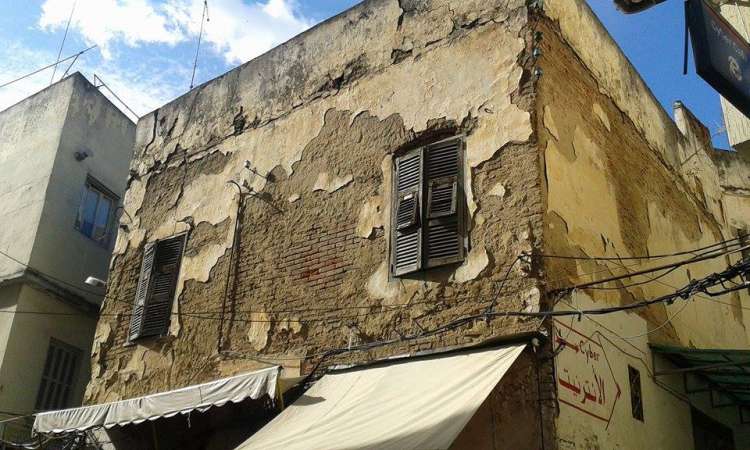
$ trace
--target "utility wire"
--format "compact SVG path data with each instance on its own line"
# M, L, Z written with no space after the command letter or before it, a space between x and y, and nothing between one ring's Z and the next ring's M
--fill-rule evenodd
M0 84L0 88L2 88L34 75L38 73L54 66L58 64L79 56L83 54L98 46L97 45L93 45L77 53L38 69L17 78L4 83Z
M535 313L519 311L507 312L487 312L459 318L431 330L426 330L420 327L420 332L410 335L401 335L396 339L391 339L372 342L350 347L333 349L320 353L304 356L306 360L320 357L321 358L308 376L308 379L313 376L325 359L333 356L356 351L364 351L379 347L406 342L443 333L465 325L471 324L478 320L486 320L496 317L526 317L541 318L570 316L577 317L596 315L602 315L643 308L657 304L670 304L679 299L687 300L699 293L704 292L722 282L739 276L744 277L750 273L750 260L746 261L743 260L721 272L713 274L699 280L692 281L684 287L664 296L620 306L584 310L564 311L548 311ZM253 360L252 356L246 357ZM750 284L746 282L742 286Z
M709 289L739 276L744 279L750 272L750 260L742 260L719 273L715 273L699 280L694 280L682 288L664 296L620 306L583 310L578 309L571 311L562 310L533 313L520 311L508 312L494 312L486 311L482 313L459 318L430 330L420 327L420 332L409 335L400 335L395 339L389 339L366 343L355 346L331 349L324 352L305 356L305 360L320 358L306 380L310 379L325 360L330 357L350 352L365 351L393 344L398 344L438 335L465 325L469 325L479 320L486 320L497 317L531 317L540 318L570 316L577 317L593 315L601 315L647 307L655 304L664 303L670 304L679 299L688 300L695 294L703 292L713 296L736 290L747 288L750 283L745 281L740 285L722 292L711 293ZM32 415L15 417L0 422L15 420L25 417L31 417ZM685 307L672 316L670 320L685 309ZM247 355L246 358L253 360L253 356Z
M662 259L670 257L681 256L692 254L724 245L742 240L750 236L747 234L743 234L731 239L716 242L706 246L688 250L670 253L651 255L630 256L626 257L581 256L567 255L545 254L538 254L538 256L546 258L559 259L588 260L615 261L637 260L652 259Z
M192 72L190 86L189 90L192 90L194 86L194 82L195 76L198 60L199 53L204 27L204 23L211 21L208 17L208 7L207 0L204 0L203 10L201 18L200 30L198 39Z
M235 314L252 314L256 313L277 314L299 314L308 312L331 313L347 310L368 310L382 308L378 311L370 311L366 313L347 316L336 316L328 317L314 316L306 319L289 318L303 323L308 322L324 322L365 318L377 314L382 314L407 309L420 304L434 303L430 301L422 301L399 306L390 307L379 305L348 306L329 308L317 308L278 310L256 310L236 311ZM172 315L207 320L219 320L220 311L185 311L172 313ZM80 288L73 284L52 276L43 273L1 251L0 254L5 256L19 264L29 268L40 275L70 286L81 291L101 295L95 292ZM730 252L715 253L697 258L676 262L668 267L680 266L701 261L710 257L715 257L740 251L741 249ZM15 313L63 316L91 316L84 314L31 311L15 311ZM233 319L242 323L267 323L276 322L277 320L243 319ZM99 313L103 317L126 317L132 315L127 313ZM472 296L456 296L442 299L444 300L455 299L469 299L480 300L482 297ZM113 297L104 298L131 306L132 302L117 299ZM494 303L500 293L510 294L519 292L511 291L501 291L502 287L494 297ZM639 272L641 274L664 269L661 267ZM577 288L575 286L558 290L556 292L568 291ZM611 281L607 279L585 284L596 284ZM518 262L520 256L511 265L508 271ZM0 313L13 313L10 311L0 311ZM634 276L636 274L629 274L622 277ZM492 311L489 307L486 311Z
M53 73L50 80L50 86L54 82L55 74L56 74L57 66L59 65L60 59L69 29L76 6L78 0L74 0L72 6L71 10L66 26L64 34L58 53L56 63L54 67Z
M593 281L574 285L569 287L556 290L557 291L569 291L577 289L585 289L592 286L622 279L646 274L651 272L680 267L682 266L720 257L750 249L750 245L731 251L707 254L687 260L648 269L641 270L624 275L609 277L602 280Z
M344 310L365 310L377 308L388 308L392 310L400 309L423 304L432 304L432 301L422 301L411 303L407 305L392 306L376 305L365 305L359 306L355 305L343 306L332 308L313 308L280 310L276 309L266 310L258 310L234 311L237 313L244 313L248 314L257 313L282 314L292 314L300 312L311 312L318 311L325 312L327 311L332 312ZM503 291L502 287L513 266L519 261L515 259L502 282L496 295L518 293L515 291ZM610 272L614 269L609 267L589 273L579 274L578 277L582 277L599 274L605 272ZM475 296L456 296L445 299L455 299L476 298ZM548 280L549 283L565 280L569 277L562 277L554 280ZM319 300L326 300L337 299L337 296L319 298ZM625 269L632 267L641 265L640 263L629 266L627 265L620 265ZM713 247L719 244L724 244L731 241L726 241L703 248L704 249ZM693 254L701 249L694 249L684 254ZM221 311L217 310L209 312L219 313ZM525 255L521 255L519 258L523 259ZM692 263L691 259L686 262ZM206 311L199 311L200 314ZM622 277L627 278L627 274Z
M646 280L625 285L609 287L597 287L593 286L587 287L587 289L594 290L617 290L640 286L653 282L656 282L672 273L681 267L676 265L667 270L663 273L657 276L653 277L646 276L645 274L639 274L645 276ZM695 254L695 258L707 255L711 252L704 252L702 253ZM733 253L732 249L726 248L726 255ZM733 247L741 244L737 243L726 247ZM669 287L676 289L673 285ZM626 267L621 265L622 268Z

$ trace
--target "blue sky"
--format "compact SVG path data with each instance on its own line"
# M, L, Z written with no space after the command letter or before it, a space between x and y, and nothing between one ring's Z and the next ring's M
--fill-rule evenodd
M80 58L71 70L80 70L91 80L96 73L138 114L145 114L188 90L203 4L202 0L2 0L6 5L0 19L0 83L42 67L55 60L72 6L75 2L73 21L62 53L65 57L95 43L99 46ZM683 16L683 1L671 0L637 15L623 15L615 9L611 0L589 0L591 6L641 74L668 112L674 100L681 100L713 131L716 146L727 148L726 136L722 131L720 103L717 94L695 74L691 63L689 76L682 76ZM215 77L358 2L354 0L209 0L209 11L195 84ZM0 90L0 110L49 84L53 70L49 70ZM58 71L57 78L68 68L65 62Z

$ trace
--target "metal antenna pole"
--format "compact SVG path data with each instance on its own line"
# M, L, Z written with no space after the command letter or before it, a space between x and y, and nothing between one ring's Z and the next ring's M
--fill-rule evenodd
M54 81L57 67L60 61L60 59L69 29L76 6L78 0L74 0L68 20L66 26L63 38L58 53L57 59L54 68L50 83L51 85Z
M194 86L194 81L197 65L199 53L202 37L204 27L204 23L210 20L207 16L208 12L208 7L207 0L204 0L204 6L202 14L201 21L200 30L197 44L192 73L190 85L190 90L192 90Z

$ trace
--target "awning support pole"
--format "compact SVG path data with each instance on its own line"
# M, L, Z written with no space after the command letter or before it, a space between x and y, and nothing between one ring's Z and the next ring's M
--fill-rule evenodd
M280 411L283 411L285 408L283 396L283 393L281 389L281 385L280 380L283 369L280 365L278 371L278 379L276 383L276 397L277 395Z
M154 445L155 450L159 450L158 438L157 436L156 429L154 421L150 421L151 424L152 434Z

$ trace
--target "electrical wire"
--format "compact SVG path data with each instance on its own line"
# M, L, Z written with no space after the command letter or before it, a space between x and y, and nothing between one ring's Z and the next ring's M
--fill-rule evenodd
M601 315L647 307L655 304L664 303L670 304L678 299L687 300L699 292L708 292L710 288L739 276L744 277L750 272L750 261L743 260L728 267L720 273L715 273L701 279L692 281L682 288L672 293L652 299L619 306L581 310L577 308L573 311L551 311L537 312L515 311L495 312L487 309L482 313L461 317L429 330L420 327L420 332L409 335L400 335L395 339L386 339L343 348L336 348L312 355L306 355L303 359L321 358L307 377L306 381L315 374L317 370L327 358L349 352L364 351L388 345L407 342L438 335L460 327L471 324L478 320L486 320L497 317L532 317L539 318L568 316L577 317L595 315ZM673 319L685 309L688 302L679 311L671 316L659 329ZM744 283L738 287L745 288L748 283ZM250 355L241 356L253 359ZM263 355L270 359L279 359ZM18 417L7 420L18 420Z
M668 269L663 273L655 277L650 277L645 274L639 274L646 277L646 280L625 285L609 287L601 287L591 286L586 288L590 290L617 290L640 286L653 282L665 277L680 268L682 266L675 266ZM710 254L710 252L694 253L696 259L706 255ZM727 255L736 252L733 250L725 249L728 251L723 255ZM738 244L734 244L729 247L733 247ZM736 250L742 251L742 249L738 249Z
M722 272L713 274L699 280L694 280L684 287L672 293L652 299L621 306L571 311L519 312L486 312L479 314L460 318L431 330L422 329L419 333L411 335L400 335L398 339L383 340L345 348L332 349L315 355L307 355L304 359L322 358L308 375L308 379L315 373L325 359L332 356L349 352L365 350L397 343L402 343L421 338L443 333L461 326L470 324L478 320L487 320L494 317L534 317L538 318L571 316L578 317L593 315L603 315L621 311L625 311L643 308L653 305L665 303L670 304L679 299L687 300L697 293L702 292L719 283L723 279L730 279L739 275L743 276L750 272L750 261L741 261Z
M74 0L72 6L71 10L66 26L64 34L59 50L57 57L57 61L54 67L53 73L50 80L50 86L54 81L56 72L63 49L68 33L69 29L76 6L78 0Z
M79 56L98 46L97 45L93 45L75 54L69 56L63 59L33 71L17 78L4 83L0 84L0 88L5 87L29 77L52 67L58 64Z
M346 316L314 317L294 319L302 323L323 322L333 322L343 320L353 320L366 318L376 314L382 314L407 309L419 304L434 303L429 301L423 301L395 307L385 307L381 305L363 306L348 306L332 308L316 308L281 310L259 310L237 311L236 314L253 314L257 313L276 314L298 314L308 312L334 313L345 310L356 309L368 309L381 308L381 311L370 311L364 314ZM208 320L219 320L217 315L221 311L184 311L177 313L171 313L172 316ZM34 311L0 311L0 313L8 313L31 314L65 316L74 316L78 315L90 317L90 315L83 314ZM246 319L238 318L234 321L242 323L272 323L278 320ZM126 313L99 313L103 317L127 317L133 315ZM686 264L701 261L704 256L674 263L674 265L681 266ZM469 299L480 300L482 297L472 296L456 296L455 299ZM24 266L32 268L1 251L0 253ZM109 297L111 300L131 306L133 303ZM51 278L79 289L75 285L50 276ZM505 294L519 293L515 291L498 291ZM570 287L559 291L575 289L575 287ZM541 317L536 313L529 313L536 317ZM608 280L601 280L593 283L601 283ZM518 262L518 258L513 263L510 268ZM716 254L708 255L714 257L721 256ZM733 253L740 250L723 253L726 254ZM633 276L632 273L624 277ZM653 270L661 270L661 267Z
M725 270L691 282L682 288L672 293L653 299L620 306L584 310L576 309L572 311L551 311L534 313L526 312L491 312L486 310L483 313L461 317L430 330L420 327L420 332L409 335L400 335L395 339L386 339L343 348L336 348L304 357L305 360L320 358L304 382L312 378L327 358L345 353L368 350L393 344L399 344L439 335L462 326L469 325L479 320L487 320L494 317L540 317L577 316L601 315L644 307L659 303L671 303L677 299L687 300L699 292L706 292L709 288L738 276L746 276L750 271L750 261L743 260L729 267ZM257 356L240 354L235 352L228 352L228 356L237 355L242 358L261 360ZM268 355L263 355L266 359L262 362L269 363L277 363L281 359ZM672 315L662 327L672 320L687 307L687 303L678 312ZM19 420L18 417L7 420Z
M670 316L660 325L646 332L630 336L620 336L620 338L627 341L648 336L662 329L668 325L684 311L690 303L686 302L680 309Z
M208 11L208 7L207 0L204 0L203 10L202 12L200 30L196 50L192 72L190 86L189 90L192 90L194 86L194 82L195 76L198 60L199 52L203 34L204 24L211 20L207 17Z
M681 256L692 254L735 242L736 243L741 243L745 238L750 237L750 234L743 234L733 238L716 242L712 244L690 250L686 250L677 252L653 255L646 255L622 257L583 256L548 254L538 254L538 256L546 258L582 260L601 260L605 261L610 260L619 261L653 259L662 259L670 257Z
M509 266L502 280L499 285L497 292L493 299L491 304L487 307L487 312L493 312L495 306L501 294L501 292L514 266L523 258L524 254L521 254L515 258L513 262Z
M675 268L724 256L750 249L750 246L745 246L735 250L707 254L700 256L670 264L634 272L623 275L610 277L605 279L578 284L568 287L552 291L553 293L557 292L574 290L575 289L584 289L597 284L601 284L613 281L617 281L624 278L630 278L635 276L642 275L652 272L671 268Z
M40 276L43 278L49 279L73 288L81 292L98 296L103 296L104 294L86 289L75 284L59 278L53 276L41 271L1 250L0 251L0 255L4 256L17 264L23 267L28 269L36 275Z

